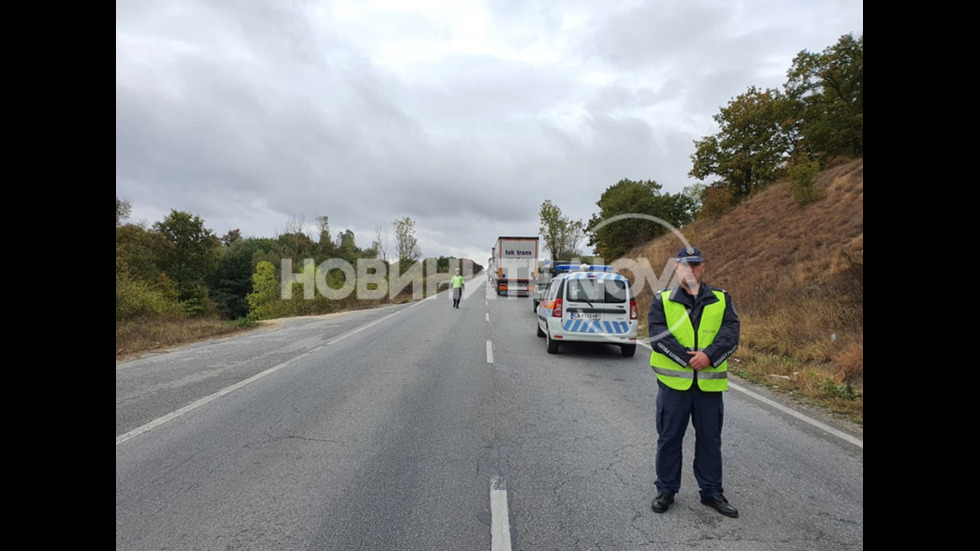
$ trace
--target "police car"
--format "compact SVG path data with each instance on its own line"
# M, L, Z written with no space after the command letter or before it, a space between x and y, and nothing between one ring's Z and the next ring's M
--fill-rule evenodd
M548 353L557 353L560 343L572 341L614 344L620 347L623 356L633 356L636 349L638 319L636 302L629 280L610 266L585 264L581 265L556 265L555 269L558 273L553 277L536 310L537 324L537 336L545 338Z

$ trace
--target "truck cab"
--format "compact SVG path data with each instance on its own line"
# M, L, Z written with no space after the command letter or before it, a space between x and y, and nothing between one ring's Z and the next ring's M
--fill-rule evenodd
M530 294L532 306L532 312L536 312L539 304L547 290L550 281L558 274L569 270L570 266L570 261L562 260L552 261L543 261L539 266L539 270L537 278L534 283L534 287Z

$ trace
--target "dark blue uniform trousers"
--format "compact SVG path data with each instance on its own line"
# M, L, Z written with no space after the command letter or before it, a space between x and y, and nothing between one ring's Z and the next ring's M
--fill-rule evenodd
M656 423L658 434L656 462L656 486L659 492L679 492L681 484L683 439L690 420L695 430L695 451L693 463L693 470L703 498L723 493L722 474L721 435L724 415L723 392L705 392L700 390L696 380L689 391L681 391L670 388L658 380L658 394L656 402Z

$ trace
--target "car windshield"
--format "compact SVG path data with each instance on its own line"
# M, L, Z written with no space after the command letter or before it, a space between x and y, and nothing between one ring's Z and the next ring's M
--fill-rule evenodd
M598 303L622 303L626 301L627 293L627 282L622 280L600 279L571 279L567 281L568 287L567 295L569 301Z

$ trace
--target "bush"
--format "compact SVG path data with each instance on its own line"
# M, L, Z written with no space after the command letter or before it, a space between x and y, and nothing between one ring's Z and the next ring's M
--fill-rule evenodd
M787 175L789 182L789 187L794 199L798 205L803 206L815 200L819 196L812 181L820 171L820 163L815 160L812 161L795 161L791 163L787 170Z
M116 322L121 321L150 318L168 319L173 320L187 318L188 314L183 304L173 298L171 294L146 282L132 279L126 276L121 276L116 279Z
M700 196L701 202L701 208L696 216L700 219L716 219L731 209L735 202L731 188L720 183L716 183L703 189Z

